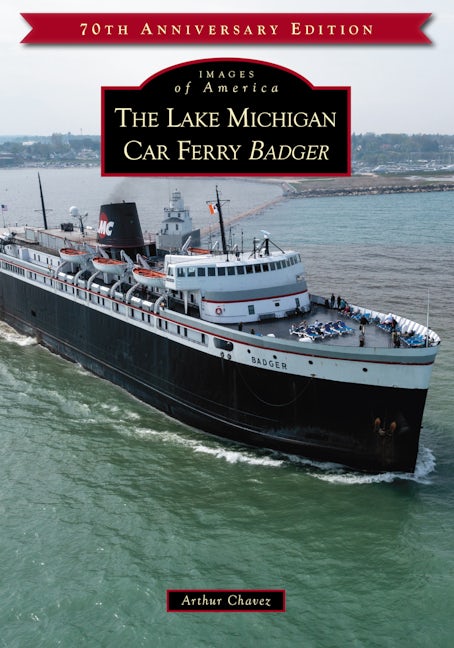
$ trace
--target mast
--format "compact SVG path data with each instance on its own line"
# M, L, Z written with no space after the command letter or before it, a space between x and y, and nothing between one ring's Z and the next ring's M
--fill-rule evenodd
M426 345L424 346L428 347L429 345L429 319L430 299L430 288L428 288L427 295L427 306L426 325L427 330L426 339Z
M228 255L228 251L226 241L225 231L223 219L221 206L219 194L218 186L216 186L216 205L218 213L221 236L222 246L222 253Z
M47 222L46 213L42 188L39 171L38 176L40 192L41 201L43 218L44 224L44 229L47 230Z

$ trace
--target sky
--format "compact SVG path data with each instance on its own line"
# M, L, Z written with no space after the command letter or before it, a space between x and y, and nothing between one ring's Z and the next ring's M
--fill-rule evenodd
M164 5L144 0L48 0L0 0L0 38L1 58L0 135L26 134L49 135L55 132L79 134L100 134L101 125L101 86L137 86L157 72L171 66L203 58L251 58L283 66L304 77L315 86L351 86L351 124L353 133L429 133L454 134L454 86L453 79L454 45L454 0L344 0L242 0L192 1L189 9L187 0L168 0ZM127 13L180 12L322 13L341 12L375 13L390 12L432 13L432 18L424 29L433 44L416 46L314 45L158 45L78 46L62 45L42 46L20 44L30 29L20 13L51 13L64 12L120 12Z

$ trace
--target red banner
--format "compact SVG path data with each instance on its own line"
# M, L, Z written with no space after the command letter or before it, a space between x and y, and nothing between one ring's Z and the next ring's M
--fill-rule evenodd
M138 44L152 45L173 44L276 44L308 45L313 44L431 44L430 40L420 29L431 18L431 13L336 13L332 14L246 13L136 13L132 14L116 13L22 13L32 29L21 42L29 44Z

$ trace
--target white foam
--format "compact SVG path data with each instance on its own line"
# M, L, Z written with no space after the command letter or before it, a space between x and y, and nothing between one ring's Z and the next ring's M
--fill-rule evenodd
M5 323L0 321L0 338L6 342L13 343L19 346L24 347L38 344L36 338L30 336L26 336L19 333L14 329Z
M82 365L78 363L74 363L75 372L79 375L84 376L93 376L93 373L92 373L85 369Z
M414 474L410 476L419 483L430 484L431 482L429 475L435 471L436 463L435 456L432 451L424 446L420 446Z
M350 472L338 472L340 473L324 474L313 474L314 477L323 481L338 485L360 485L384 482L392 482L396 477L396 473L365 474Z
M421 484L430 484L431 482L429 475L434 471L436 463L435 458L431 450L424 447L420 447L414 473L409 473L389 472L376 474L360 473L350 471L346 468L339 467L337 471L326 473L315 473L311 474L318 479L334 484L353 485L360 485L378 483L391 483L398 480L414 481Z
M246 463L250 465L256 465L277 467L281 466L284 462L267 456L259 456L250 454L246 451L238 450L233 450L228 448L218 447L211 447L204 444L193 445L193 451L212 455L217 458L226 460L229 463Z
M143 438L159 436L164 442L172 443L189 448L194 452L210 455L232 464L241 463L278 468L289 463L306 468L306 474L323 481L339 485L359 485L379 483L391 483L397 480L406 480L424 484L431 484L429 476L435 469L435 458L431 450L424 447L420 448L414 473L404 473L390 472L374 474L356 472L334 462L320 462L293 455L280 455L280 458L255 454L253 450L232 448L220 445L209 445L198 440L192 439L167 430L160 431L147 428L137 428L127 433L133 436Z
M137 428L129 434L142 438L154 436L159 436L163 441L187 447L194 452L206 454L233 464L240 463L245 463L251 465L256 465L276 467L283 465L284 460L274 458L267 456L259 456L251 451L231 448L223 446L209 445L198 440L192 439L167 430L159 431L153 429L141 428Z

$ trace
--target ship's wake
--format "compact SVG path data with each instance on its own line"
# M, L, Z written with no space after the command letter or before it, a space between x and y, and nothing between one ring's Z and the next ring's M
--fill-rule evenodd
M168 431L161 431L145 428L135 428L133 435L142 438L157 436L169 442L184 446L197 453L209 455L217 459L233 464L245 463L254 466L261 466L275 468L294 466L304 469L305 473L313 477L333 484L356 485L379 483L389 483L399 480L406 480L424 484L431 484L430 474L435 470L435 458L431 450L425 447L420 447L416 467L414 473L406 473L390 472L375 474L357 472L338 464L327 462L319 462L301 457L272 453L261 453L257 450L240 447L220 445L215 442L211 444L198 439L189 438L176 432Z
M190 438L183 436L176 432L155 430L143 428L136 428L133 435L143 438L154 436L158 436L165 439L166 441L187 447L194 452L209 455L233 464L242 463L253 465L276 467L282 466L286 461L281 458L277 458L267 455L261 455L243 448L239 448L215 444L211 445L200 440Z
M358 485L380 483L391 483L400 480L413 481L422 484L432 484L430 476L434 471L436 463L434 454L430 449L423 446L419 450L417 461L414 473L394 472L387 472L375 474L357 472L340 465L315 462L298 458L292 458L292 462L301 463L307 466L311 475L317 479L338 485Z
M23 347L36 345L38 343L36 338L18 333L17 331L4 322L0 322L0 339L17 345Z

